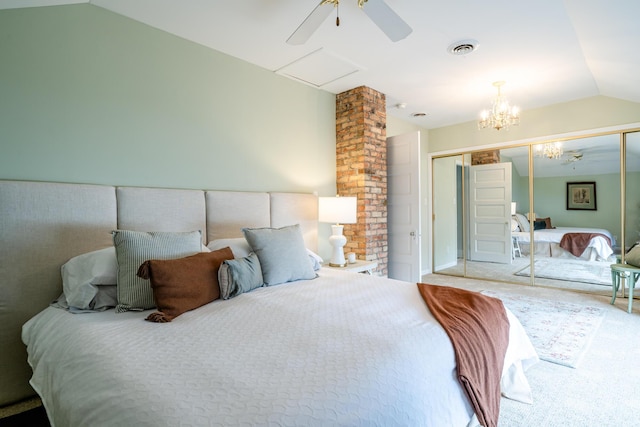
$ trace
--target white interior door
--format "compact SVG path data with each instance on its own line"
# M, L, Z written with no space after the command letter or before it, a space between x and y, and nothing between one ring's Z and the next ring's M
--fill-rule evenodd
M419 282L421 277L420 209L420 132L416 132L387 138L388 210L387 226L388 230L388 276L395 279L413 282Z
M469 259L475 261L483 261L501 263L511 263L511 247L510 208L512 187L511 174L512 167L511 163L497 163L493 164L470 166L469 171L469 221L470 225L469 236L470 241L469 250Z

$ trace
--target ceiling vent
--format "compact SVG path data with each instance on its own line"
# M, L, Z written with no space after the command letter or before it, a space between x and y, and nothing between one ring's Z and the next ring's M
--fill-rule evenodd
M461 56L462 55L466 55L474 51L478 48L479 44L476 40L464 40L453 43L446 49L450 54L455 55Z

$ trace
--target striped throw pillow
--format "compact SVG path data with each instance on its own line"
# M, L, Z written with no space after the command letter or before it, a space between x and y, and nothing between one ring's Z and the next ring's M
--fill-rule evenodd
M118 305L115 312L138 311L154 308L155 304L150 281L137 276L138 267L146 261L151 259L160 260L174 259L192 255L201 251L201 231L183 232L143 232L127 230L114 230L113 237L118 265L117 286Z

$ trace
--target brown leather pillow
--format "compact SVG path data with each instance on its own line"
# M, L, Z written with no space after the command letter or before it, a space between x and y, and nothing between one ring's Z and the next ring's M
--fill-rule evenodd
M145 320L161 323L168 322L183 313L205 305L219 298L220 294L218 279L218 271L222 262L234 258L231 248L227 247L211 252L204 252L182 258L169 260L147 260L139 267L137 275L142 278L150 280L155 303L158 311L149 315Z

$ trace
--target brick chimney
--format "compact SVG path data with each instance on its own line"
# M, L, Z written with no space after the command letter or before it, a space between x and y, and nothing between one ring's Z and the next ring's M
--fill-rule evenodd
M358 259L378 262L377 274L384 276L388 275L387 208L386 122L386 104L385 95L365 86L361 86L339 94L336 98L336 130L337 194L341 196L358 196L358 209L357 224L345 224L344 231L347 241L345 252L355 252Z

